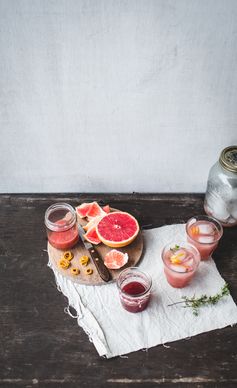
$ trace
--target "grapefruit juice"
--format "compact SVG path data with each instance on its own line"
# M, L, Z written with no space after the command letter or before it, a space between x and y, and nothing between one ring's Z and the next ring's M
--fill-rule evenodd
M75 245L78 241L78 234L76 225L71 228L67 230L63 231L48 231L48 240L51 245L58 249L65 250L69 249Z
M182 288L186 286L190 283L194 276L199 264L200 260L200 255L197 249L193 246L185 242L183 243L170 243L165 246L162 252L162 258L164 266L164 272L167 280L170 285L175 288Z
M212 254L217 247L220 239L223 233L223 229L221 225L218 221L211 217L205 216L197 216L192 218L187 222L186 226L187 240L197 248L200 253L202 260L207 260Z
M145 310L149 303L151 294L151 288L152 282L150 276L141 271L136 267L130 267L130 268L123 270L120 274L117 281L117 285L119 290L120 301L124 309L130 312L135 313Z
M76 214L73 208L69 205L65 203L57 203L47 208L45 215L45 222L47 233L48 240L51 245L57 249L66 250L71 248L78 242L79 238L76 221Z

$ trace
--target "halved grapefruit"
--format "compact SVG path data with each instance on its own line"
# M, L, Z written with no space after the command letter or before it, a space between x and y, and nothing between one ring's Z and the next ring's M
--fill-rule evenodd
M136 237L139 231L139 226L137 220L133 216L126 212L114 212L107 214L101 219L96 228L99 239L106 245L114 248L119 247L123 247L129 245Z
M118 269L124 266L128 261L128 255L127 253L123 253L115 249L113 249L107 253L104 258L104 263L107 268L112 269Z

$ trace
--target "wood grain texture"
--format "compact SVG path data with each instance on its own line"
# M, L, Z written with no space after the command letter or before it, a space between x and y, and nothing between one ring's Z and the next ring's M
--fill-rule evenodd
M49 195L0 195L0 293L1 297L0 312L0 388L18 387L67 388L89 388L155 387L187 387L193 388L236 387L237 383L236 326L201 334L190 339L170 343L168 348L158 346L145 351L130 353L126 359L118 358L107 360L99 357L94 347L82 329L78 327L77 322L64 313L64 308L67 304L66 298L57 291L52 271L47 268L48 255L45 249L47 243L43 221L46 208L55 201L62 200L74 205L86 200L97 200L132 213L143 226L154 227L175 223L184 222L192 215L203 213L203 195L174 194L170 195L144 194L135 194L128 195L113 194ZM214 259L221 274L229 284L232 296L237 302L237 227L224 229L224 235L214 255Z

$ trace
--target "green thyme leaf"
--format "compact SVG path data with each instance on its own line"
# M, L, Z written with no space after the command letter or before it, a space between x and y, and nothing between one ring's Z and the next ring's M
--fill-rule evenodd
M229 295L229 290L228 285L229 284L225 283L220 292L213 296L207 296L206 294L202 295L198 298L194 298L196 297L194 296L191 298L185 297L187 296L182 296L182 301L167 305L170 306L181 303L185 303L184 307L188 307L192 308L192 311L195 316L199 315L198 314L198 309L203 306L210 305L214 305L218 303L220 299L227 295Z
M174 254L179 248L180 250L180 246L176 244L173 248L171 246L170 251L172 251Z

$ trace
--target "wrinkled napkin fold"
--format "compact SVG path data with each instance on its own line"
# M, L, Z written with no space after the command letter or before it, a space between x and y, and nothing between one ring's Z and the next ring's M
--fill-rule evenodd
M161 257L161 249L170 241L185 239L185 232L184 225L177 224L143 231L145 251L139 267L151 275L153 281L151 302L145 311L135 314L128 312L122 308L119 299L116 283L107 284L98 286L88 286L75 283L63 276L59 272L54 271L56 282L59 288L68 299L68 303L77 311L77 322L85 331L96 348L100 356L105 356L109 358L120 355L189 337L208 331L225 327L229 325L234 325L237 321L237 307L230 295L223 298L217 304L200 308L198 316L194 316L191 308L183 308L179 305L167 306L181 300L182 295L198 297L203 294L213 295L220 291L225 282L219 273L213 260L211 259L205 262L201 262L197 272L191 284L183 289L174 289L168 284L164 275Z

